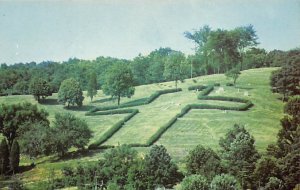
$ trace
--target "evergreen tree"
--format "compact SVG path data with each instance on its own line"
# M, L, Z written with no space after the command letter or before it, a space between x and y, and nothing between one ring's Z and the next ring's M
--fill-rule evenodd
M89 96L91 99L92 102L93 98L97 93L98 84L97 83L97 77L95 72L92 72L89 79L88 83L87 96Z
M2 139L0 146L0 175L3 174L4 174L8 171L9 167L9 151L7 143L5 139Z
M241 189L237 181L233 176L226 174L222 174L214 177L211 183L210 188L212 190L237 190Z
M10 151L9 161L10 163L10 170L14 173L16 173L17 172L19 168L20 156L20 150L19 145L17 140L14 140Z

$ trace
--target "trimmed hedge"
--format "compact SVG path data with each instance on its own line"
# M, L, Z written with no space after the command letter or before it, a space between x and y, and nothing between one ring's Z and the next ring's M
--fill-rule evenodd
M144 144L137 143L129 144L130 147L148 147L152 145L159 140L159 139L177 120L177 119L182 117L186 114L192 109L211 109L228 110L241 111L245 111L252 107L253 105L251 101L246 99L238 98L234 97L212 96L208 96L214 89L214 85L206 86L197 85L197 86L188 87L190 91L191 90L203 88L201 92L199 93L198 98L200 100L211 100L226 101L244 103L244 104L235 107L231 106L226 106L203 104L191 104L187 105L182 109L180 113L175 116L164 125L157 130ZM88 113L85 115L104 115L111 114L132 113L127 116L122 120L116 124L108 131L95 143L90 145L88 149L93 149L98 147L100 148L106 148L110 146L99 147L102 144L106 141L116 132L130 119L139 111L135 109L127 109L125 110L112 110L103 112L95 113ZM151 102L162 94L170 93L180 91L183 89L169 89L167 90L157 91L149 97L147 101Z
M157 91L155 92L147 98L143 98L138 100L133 100L135 101L125 103L118 106L118 105L111 106L99 107L92 108L89 112L91 113L93 112L104 111L116 109L130 107L138 106L148 104L152 102L161 95L164 94L173 93L178 92L183 90L180 88L176 88L178 89L169 89Z
M112 115L113 114L127 113L131 113L131 114L127 116L123 119L115 124L107 131L95 142L93 144L89 145L89 149L95 149L95 147L98 147L105 142L112 136L128 121L138 113L139 113L139 110L135 109L132 109L128 110L116 110L110 111ZM94 115L104 115L100 113L102 112L98 113L94 113Z
M194 90L199 90L200 91L206 88L206 86L202 85L196 85L192 86L189 86L188 89L189 91Z

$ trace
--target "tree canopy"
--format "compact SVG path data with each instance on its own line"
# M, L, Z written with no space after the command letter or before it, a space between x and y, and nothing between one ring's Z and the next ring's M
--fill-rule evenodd
M71 106L69 105L73 105L77 104L78 106L82 106L82 103L84 99L81 87L80 86L79 82L77 82L74 78L70 78L63 81L59 89L58 94L58 102L64 105L67 104L67 107Z

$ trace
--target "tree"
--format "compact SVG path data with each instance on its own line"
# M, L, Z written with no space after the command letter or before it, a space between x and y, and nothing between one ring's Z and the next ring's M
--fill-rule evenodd
M283 181L275 177L270 177L270 178L267 184L265 185L264 190L282 190L284 189L284 185Z
M42 97L42 99L44 99L48 96L51 96L52 94L52 89L50 84L45 79L41 78L33 78L29 86L29 90L30 92L39 103Z
M87 94L91 99L92 102L93 98L97 93L98 84L97 83L97 77L95 72L92 72L89 79L88 83L88 87Z
M298 95L299 96L295 96L291 97L285 105L284 108L284 112L289 115L296 119L299 119L299 123L300 121L300 96Z
M118 64L113 66L107 71L105 83L103 86L103 90L106 95L110 95L113 97L117 97L118 101L118 106L120 103L120 98L122 97L126 97L130 98L134 93L135 90L133 86L134 86L133 74L129 67L123 64Z
M52 130L49 126L45 125L42 123L35 123L31 125L30 129L22 134L22 135L19 139L21 150L22 153L29 156L33 161L33 165L34 163L34 158L44 154L45 155L52 153L52 145L53 143L51 137L57 134L52 134Z
M217 174L221 173L222 169L221 164L221 160L219 157L212 149L203 147L202 145L198 145L196 148L191 151L190 152L186 159L186 164L187 170L189 174L198 174L202 175L206 177L210 180Z
M129 169L128 173L127 186L128 186L132 189L138 190L142 190L147 189L148 185L148 176L146 172L146 162L142 159L138 159L136 163L133 163L131 167Z
M282 68L278 70L273 72L271 76L271 81L270 83L272 87L272 91L283 95L283 100L287 100L289 96L300 95L300 74L299 76L300 68L300 55L298 56L290 57L286 59L287 61L282 67Z
M39 122L46 124L44 125L49 125L49 122L47 118L48 114L47 112L43 110L44 109L39 110L36 105L32 105L31 103L24 103L22 104L16 104L8 105L2 104L0 107L0 133L2 133L6 138L8 142L9 147L11 148L13 140L17 137L21 136L25 131L29 129L31 124Z
M148 177L148 181L149 185L148 188L152 189L159 185L162 185L166 187L171 187L181 180L182 176L178 171L178 170L177 166L173 163L170 156L167 152L166 148L164 146L160 145L154 145L150 150L149 154L147 154L145 158L146 166L146 170Z
M67 107L69 107L70 104L73 105L77 104L78 106L82 106L83 99L84 99L81 87L80 86L79 82L77 82L74 78L70 78L63 81L59 89L58 96L58 102L64 105L67 103Z
M257 187L261 187L266 185L272 176L273 177L279 176L279 168L277 164L277 160L271 157L264 157L257 161L254 173L255 180L256 178Z
M0 146L0 175L7 173L9 166L9 151L7 143L5 139L2 139Z
M241 73L240 73L239 69L235 68L232 69L225 73L225 76L228 78L232 78L233 80L234 86L236 82L236 81Z
M237 181L233 176L226 174L222 174L214 177L212 181L210 186L211 186L210 190L237 190L241 189Z
M14 140L11 148L9 157L10 165L10 170L14 173L18 171L20 159L20 150L19 145L17 140Z
M183 81L183 80L187 74L187 70L188 66L185 61L185 57L183 53L179 52L175 52L171 54L170 54L167 60L165 65L164 76L167 80L171 80L175 81L175 86L177 90L177 86L178 80Z
M181 183L181 190L208 190L209 188L209 184L206 178L200 175L191 175L189 176L184 178L182 182Z
M244 127L239 125L235 124L233 129L230 130L226 133L225 138L220 138L219 144L222 149L221 151L223 159L226 161L226 165L229 173L237 177L240 181L241 185L245 188L250 188L254 183L252 178L252 174L254 170L256 161L258 160L260 156L255 148L254 144L255 140Z
M89 141L92 136L92 132L89 128L87 124L84 120L77 118L73 115L69 113L65 113L63 114L56 114L55 116L54 127L54 142L55 140L54 147L55 151L59 153L61 157L62 156L73 146L77 148L82 149L87 145Z
M106 175L106 179L112 180L122 187L127 183L128 176L128 172L130 168L137 160L137 151L133 149L126 145L122 145L112 149L104 154L104 162L101 166L103 171Z

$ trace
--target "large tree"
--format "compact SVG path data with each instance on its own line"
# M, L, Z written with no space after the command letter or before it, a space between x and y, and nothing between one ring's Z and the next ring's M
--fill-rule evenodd
M2 104L0 107L0 133L2 133L6 138L10 148L12 144L12 143L15 138L20 136L27 130L28 130L33 123L41 122L46 125L49 125L49 122L47 118L48 114L47 112L43 110L39 110L36 105L32 105L31 103L25 103L21 104L16 104L8 105Z
M65 113L63 114L56 114L55 116L54 127L54 134L56 134L54 137L54 142L55 140L54 146L55 152L58 152L60 156L63 156L67 152L69 148L74 147L81 149L82 149L87 145L89 141L92 136L92 132L89 128L85 120L80 119L69 113Z
M221 138L219 142L220 146L221 146L222 150L221 149L223 159L226 161L227 170L233 175L237 177L244 188L251 188L253 184L252 174L255 168L255 163L260 157L254 145L255 140L244 127L239 125L235 124L233 128L226 133L225 138Z
M133 75L132 72L128 66L124 64L118 64L113 66L107 71L106 78L103 88L104 93L113 97L117 97L118 102L118 106L120 103L120 98L122 97L126 97L130 98L134 93L135 90L134 85Z
M164 77L168 80L176 81L175 82L175 86L177 89L178 80L183 81L183 79L187 76L188 66L186 62L185 61L185 57L183 53L179 52L174 52L168 56L168 58L165 64Z
M77 104L78 106L82 106L82 103L84 99L81 87L80 86L79 82L77 82L74 78L70 78L63 81L59 89L58 96L58 102L64 105L67 103L67 107L69 107L71 103L71 105L73 105Z
M87 96L89 96L92 102L94 96L97 94L98 85L97 80L97 76L95 72L92 72L90 75L88 83Z
M19 167L20 157L20 148L17 140L15 139L13 142L10 152L9 159L10 165L10 169L13 173L13 174L18 171Z
M31 82L29 88L30 93L34 96L34 98L39 102L41 101L41 97L43 99L47 97L52 95L52 90L51 86L48 81L42 78L33 78Z

